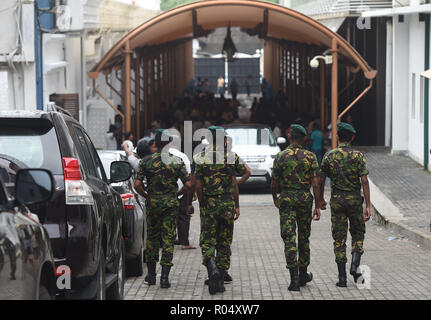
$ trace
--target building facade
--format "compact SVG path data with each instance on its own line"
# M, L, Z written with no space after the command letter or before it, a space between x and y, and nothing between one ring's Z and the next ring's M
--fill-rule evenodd
M68 110L88 129L94 122L91 110L92 106L97 106L100 102L93 93L87 75L95 63L127 32L160 12L160 0L141 1L125 0L33 0L28 1L14 0L1 0L0 5L0 28L9 32L3 32L0 38L0 110L45 110L49 102L54 102ZM112 90L102 83L98 86L116 105L122 102L109 90ZM103 131L106 132L109 122L113 122L114 114L108 114L103 121Z
M391 145L393 152L407 154L430 171L429 156L430 150L429 141L431 137L429 131L429 81L424 72L430 68L430 20L431 6L430 1L411 0L409 1L394 1L393 8L371 12L366 12L362 14L365 18L384 17L387 21L387 33L388 37L387 46L388 55L386 76L388 80L386 88L386 95L391 102L390 107L391 116L387 118L387 124L390 128L391 136Z

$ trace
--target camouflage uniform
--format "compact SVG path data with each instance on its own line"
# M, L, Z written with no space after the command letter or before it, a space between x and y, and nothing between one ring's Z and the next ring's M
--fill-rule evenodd
M171 155L172 162L166 165L162 160L162 155L159 151L151 156L142 160L139 164L137 175L137 179L143 181L146 176L147 182L147 186L146 190L148 194L146 201L147 237L146 262L158 262L159 258L159 248L162 247L162 257L160 263L161 265L172 266L172 262L174 246L174 242L176 235L176 221L179 203L176 193L178 190L177 180L180 179L184 183L190 180L190 176L187 172L184 162L180 158Z
M234 186L231 178L244 174L246 170L237 155L233 153L229 156L223 151L210 150L201 152L194 157L193 171L196 178L202 181L202 188L204 205L201 208L201 227L200 244L202 248L202 263L206 266L209 259L215 259L218 269L228 270L230 267L231 245L233 237L235 211L234 192ZM234 159L233 164L228 164L228 158Z
M278 154L275 159L272 174L272 178L278 180L281 188L281 193L279 199L279 207L281 236L285 245L285 253L287 268L306 267L310 264L310 251L309 240L311 229L313 197L310 190L311 188L312 179L317 176L318 170L318 163L315 154L302 148L300 145L292 144L283 151ZM296 244L296 223L298 226L298 248ZM299 262L298 259L298 250L299 252Z
M361 195L361 186L360 177L368 174L365 158L361 152L352 149L350 145L345 143L341 143L338 148L330 151L325 155L322 161L321 171L321 175L331 178L331 187L332 191L330 203L331 209L332 234L334 241L334 251L337 263L347 263L346 247L348 220L350 224L350 232L352 239L352 253L355 252L363 253L363 245L365 230L365 224L362 212L363 199Z

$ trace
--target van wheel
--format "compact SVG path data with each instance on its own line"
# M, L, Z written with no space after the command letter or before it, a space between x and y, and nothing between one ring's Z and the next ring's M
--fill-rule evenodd
M142 246L139 255L135 259L131 259L126 261L126 270L127 276L132 276L137 277L142 276L143 272L143 248Z
M38 299L41 300L53 300L53 298L46 287L44 285L40 285L39 290L39 295Z
M125 247L123 238L121 236L120 245L120 250L118 259L117 270L117 280L108 288L107 293L107 299L112 300L123 300L124 296L125 273Z
M97 292L95 298L95 300L106 300L106 286L105 279L106 281L105 266L105 258L104 253L102 248L100 249L101 253L100 254L99 265L97 273Z

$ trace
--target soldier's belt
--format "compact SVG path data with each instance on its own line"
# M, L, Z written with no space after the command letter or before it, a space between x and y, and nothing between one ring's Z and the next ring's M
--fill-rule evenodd
M212 199L225 200L229 200L234 199L234 196L231 194L221 194L217 195L205 195L203 196L207 199Z
M311 193L311 190L309 189L300 189L286 188L282 188L281 191L281 193Z
M336 188L332 188L332 194L341 194L345 195L347 194L352 195L356 195L361 196L361 191L360 189L350 190L344 190Z

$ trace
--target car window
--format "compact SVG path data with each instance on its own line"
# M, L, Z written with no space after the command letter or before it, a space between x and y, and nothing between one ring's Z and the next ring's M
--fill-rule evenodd
M1 180L0 183L0 207L6 206L7 202L7 200L3 187Z
M107 182L107 176L106 176L104 167L101 161L95 148L87 134L84 131L80 130L84 137L87 146L90 152L91 157L94 163L96 169L97 177L98 177L106 182Z
M6 119L0 119L0 155L21 167L40 168L44 168L48 169L54 174L62 174L62 169L61 156L55 129L50 121L43 119Z
M230 128L225 130L232 139L232 146L239 145L266 145L275 146L276 143L271 130L267 128Z
M92 177L97 177L97 172L94 164L91 157L87 146L83 134L77 126L69 122L67 122L68 127L73 140L80 159L82 163L83 170L89 175L94 176Z
M110 157L105 156L101 155L100 158L102 162L102 164L104 168L107 178L110 179L110 167L111 163L115 160Z

